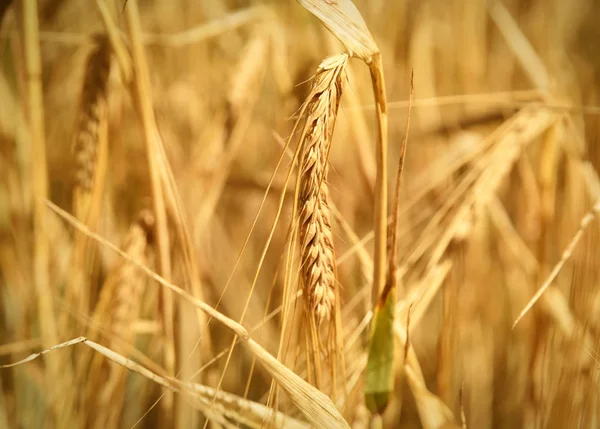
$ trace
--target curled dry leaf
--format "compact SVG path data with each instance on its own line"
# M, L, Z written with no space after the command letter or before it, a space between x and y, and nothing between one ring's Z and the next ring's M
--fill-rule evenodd
M331 33L341 41L352 57L356 57L370 64L374 56L380 52L360 13L351 0L297 0L303 7L320 20Z
M420 379L414 372L410 366L406 366L407 380L410 388L413 393L423 428L428 429L457 429L459 428L451 411L439 397L430 392Z

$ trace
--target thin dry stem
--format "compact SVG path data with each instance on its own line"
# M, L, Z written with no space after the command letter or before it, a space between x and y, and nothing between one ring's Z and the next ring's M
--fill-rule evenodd
M551 272L542 285L520 313L519 315L513 324L513 329L520 321L531 309L544 293L552 284L558 274L566 262L570 257L586 229L600 212L600 202L597 202L592 208L582 219L579 227L574 236L563 251L560 259L553 268Z
M375 197L375 219L374 226L375 240L372 302L375 303L385 288L387 255L387 203L387 156L388 128L387 99L381 54L373 55L373 60L370 65L371 78L376 105L378 125L377 166Z
M24 0L22 6L23 31L25 64L27 83L27 101L29 125L31 135L33 159L32 169L33 197L33 227L35 240L33 250L34 280L38 302L38 310L42 344L46 349L57 343L58 336L53 305L53 292L50 284L49 271L49 242L45 203L48 193L48 181L42 88L42 69L39 42L39 32L38 9L36 0ZM60 363L58 359L52 358L45 362L48 366L46 374L48 385L55 392L54 397L59 391L61 384L55 382L60 379L66 380L60 373ZM54 404L54 413L60 414L60 404Z
M379 298L379 305L383 306L388 295L391 290L396 288L397 284L397 255L398 233L399 204L401 187L408 139L408 135L410 124L411 102L414 97L414 71L411 75L409 106L404 136L401 144L396 183L396 191L393 208L392 221L390 228L391 239L390 240L390 250L389 265L387 274L386 285Z
M170 242L168 232L164 196L162 184L160 156L162 143L159 139L152 104L152 97L148 65L141 39L141 26L138 6L136 0L129 0L125 9L125 14L129 35L131 40L134 78L132 87L143 130L150 177L157 246L158 266L160 274L167 279L171 277ZM163 291L163 321L167 343L165 349L165 364L170 374L175 375L174 318L174 307L172 294L168 291ZM173 395L167 394L165 408L169 410L172 406Z

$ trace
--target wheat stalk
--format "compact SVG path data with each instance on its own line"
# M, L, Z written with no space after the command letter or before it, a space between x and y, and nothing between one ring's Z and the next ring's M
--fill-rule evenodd
M348 59L348 54L340 54L325 59L318 68L307 104L307 117L302 136L302 150L299 199L300 213L301 272L303 281L304 295L313 311L318 325L330 318L334 308L335 298L335 259L328 201L328 189L326 181L328 167L327 162L345 74L344 69Z
M44 119L44 105L42 79L42 64L39 40L39 28L38 5L35 0L26 0L21 3L23 48L24 63L26 80L26 96L25 105L31 142L30 146L32 163L31 173L33 206L32 214L34 239L33 248L33 278L35 287L41 344L45 347L57 342L58 336L54 307L54 294L49 270L50 266L50 249L49 230L44 205L49 189L48 169L46 156L47 150ZM45 375L49 400L48 404L49 412L47 418L47 425L59 424L63 415L68 417L71 410L63 409L64 402L61 396L61 389L69 385L72 375L70 371L61 371L65 360L50 358L45 361Z
M101 210L108 157L108 84L111 62L111 50L107 37L103 34L94 36L97 43L87 58L76 120L72 147L72 151L75 161L75 185L73 191L73 204L75 216L93 228L97 225ZM81 308L84 312L89 310L90 297L94 297L93 278L96 260L95 245L85 236L77 234L74 241L66 298L70 305Z
M372 299L375 303L384 288L386 277L387 251L386 245L387 233L387 155L388 127L387 100L382 60L380 51L359 11L351 0L297 0L301 5L320 20L323 24L345 47L350 57L359 58L369 67L373 91L376 103L378 130L378 141L376 154L377 170L375 189L375 213L374 228L375 234Z
M150 71L146 55L141 38L141 21L138 5L135 0L129 0L125 8L125 21L131 43L131 62L133 74L133 80L130 88L142 128L144 138L150 183L154 221L157 264L160 274L167 278L172 278L172 263L170 254L171 242L168 231L167 205L168 201L164 200L170 196L168 182L169 164L163 157L163 143L157 127L153 104L152 90L150 80ZM165 336L165 345L163 352L166 369L171 375L175 374L176 357L175 344L175 309L172 293L163 289L160 303L161 315ZM168 391L162 402L165 417L172 414L174 396Z

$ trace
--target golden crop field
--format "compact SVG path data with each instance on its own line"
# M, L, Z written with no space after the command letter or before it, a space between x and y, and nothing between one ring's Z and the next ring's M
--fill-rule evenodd
M596 428L600 426L600 396L597 366L600 355L600 175L600 2L592 0L296 0L12 0L0 4L0 429L254 428L318 428L529 429Z

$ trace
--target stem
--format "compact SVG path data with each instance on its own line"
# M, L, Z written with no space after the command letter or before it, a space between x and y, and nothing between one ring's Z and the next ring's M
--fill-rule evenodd
M147 61L141 38L141 27L138 6L136 0L129 0L125 9L125 15L128 32L131 42L131 51L133 71L133 78L132 86L135 102L139 113L143 131L150 177L158 256L158 270L162 277L169 279L171 278L170 242L168 233L166 213L161 174L161 166L159 158L161 143L158 138L152 102L150 79ZM163 320L167 344L165 348L165 365L169 375L175 375L174 324L174 306L172 294L168 291L163 291ZM165 398L165 407L168 411L172 408L173 396L169 391Z
M58 343L58 336L53 304L54 293L50 285L49 272L49 243L45 204L48 194L48 178L44 122L41 56L39 45L39 28L37 0L23 0L22 5L23 31L25 66L27 89L27 105L31 141L32 163L30 167L32 176L33 188L33 229L34 245L33 249L34 271L34 280L36 291L42 348L48 349ZM61 413L61 401L57 396L61 386L61 366L58 358L45 358L47 385L50 392L49 397L53 398L50 403L55 418L59 418Z
M374 251L372 303L376 302L384 288L387 259L387 148L387 121L387 103L384 76L380 52L373 56L370 66L371 78L376 104L378 124L377 169L375 196L375 211L374 230L375 234Z
M410 121L411 110L414 93L414 71L411 76L409 105L404 137L401 144L396 181L395 192L392 214L392 221L390 225L390 248L389 263L385 286L378 299L379 305L383 305L387 297L391 290L397 288L397 247L398 235L399 207L400 193L402 182L402 175L404 168Z

